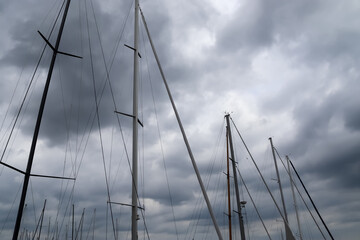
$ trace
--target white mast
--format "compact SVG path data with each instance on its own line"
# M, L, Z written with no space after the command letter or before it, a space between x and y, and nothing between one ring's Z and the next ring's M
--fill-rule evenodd
M134 62L133 85L133 132L132 155L132 204L132 240L138 240L137 231L138 209L137 203L138 197L137 191L138 173L138 148L137 150L138 144L138 67L138 44L139 22L139 0L135 0L135 13L134 36Z

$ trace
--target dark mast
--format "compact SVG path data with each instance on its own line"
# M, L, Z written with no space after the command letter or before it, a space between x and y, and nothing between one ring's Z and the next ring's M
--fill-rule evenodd
M53 69L58 51L62 34L66 19L70 3L71 0L67 0L58 34L55 46L54 47L45 39L44 39L47 43L52 49L53 53L45 85L40 105L37 119L34 132L27 165L26 171L24 175L24 180L21 197L18 210L17 217L14 229L13 236L12 240L17 240L21 223L24 206L28 187L29 181L31 174L31 170L34 156L40 127L43 113L48 92ZM40 35L44 38L42 34ZM65 55L70 55L69 53Z

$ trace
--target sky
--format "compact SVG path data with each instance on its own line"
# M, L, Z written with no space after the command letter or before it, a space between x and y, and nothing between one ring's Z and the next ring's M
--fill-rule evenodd
M328 227L335 239L357 239L360 234L360 149L360 87L359 80L360 46L360 5L359 1L283 0L231 0L227 1L205 0L180 1L140 0L150 33L207 190L223 235L227 238L226 177L225 113L229 113L255 159L276 200L280 205L280 198L269 140L270 136L282 160L289 155ZM72 204L76 228L83 226L83 236L99 239L130 239L130 207L111 203L113 222L108 201L131 204L132 120L113 111L132 114L133 50L123 45L133 46L134 10L133 0L72 0L60 45L60 51L81 56L82 59L61 55L57 57L44 112L32 170L34 174L74 177L76 181L31 177L21 229L22 233L34 231L46 198L42 238L58 235L62 240L71 234ZM140 20L139 67L139 117L144 127L139 126L139 187L140 205L146 209L139 217L139 239L146 239L144 220L151 239L217 239L186 149L143 26ZM45 43L37 31L41 32L54 46L60 19L52 29L63 1L0 1L0 92L0 145L2 161L25 171L38 109L52 53L48 46L39 62ZM279 239L283 228L283 221L233 126L232 128L237 166L273 239ZM12 169L0 167L0 237L8 240L12 233L24 176ZM250 239L268 239L243 183L239 181L241 196L247 202L243 210L246 221L246 233ZM319 219L315 216L325 237L318 231L299 194L295 189L303 239L330 239ZM290 227L295 237L299 237L288 174L279 160L280 176L284 191ZM296 178L295 183L312 212L316 215L299 182ZM239 238L238 217L233 215L235 237ZM19 110L25 95L23 107Z

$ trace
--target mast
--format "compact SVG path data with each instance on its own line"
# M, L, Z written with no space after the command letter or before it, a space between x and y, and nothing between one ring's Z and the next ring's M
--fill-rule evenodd
M135 13L134 36L134 61L133 84L133 132L132 155L132 213L132 225L131 230L132 236L131 240L137 240L138 236L137 235L138 206L137 203L138 197L137 193L138 173L138 67L138 45L139 23L139 0L135 0Z
M229 230L229 240L232 240L232 231L231 226L232 228L231 217L231 208L230 191L230 181L229 164L229 154L228 131L226 133L226 143L227 161L227 175L226 173L227 178L227 182L228 198L228 212Z
M288 156L286 155L287 164L289 173L290 183L294 204L295 211L296 215L297 223L298 227L299 235L300 240L303 240L302 235L300 223L298 211L298 208L295 195L294 187L293 183L294 184L292 177L290 165L289 161L290 161Z
M273 158L277 176L277 181L279 186L281 198L282 203L283 207L284 215L284 221L286 221L285 226L285 230L286 240L292 239L293 237L291 233L291 231L288 225L288 220L286 208L283 194L281 182L279 173L276 159L275 152L271 136L269 139L271 146Z
M230 122L229 120L230 114L225 115L225 116L227 124L227 130L230 146L231 159L233 168L233 174L235 186L235 191L236 195L238 212L237 212L239 216L240 232L241 236L241 240L245 240L245 232L244 228L243 217L241 213L241 210L242 206L241 206L239 193L237 176L236 169L236 164L234 151L233 146L231 133Z
M28 186L30 178L32 165L36 147L39 132L43 113L47 96L48 91L53 70L53 69L58 51L63 30L65 24L66 18L71 0L67 0L57 38L56 43L53 49L53 53L44 89L40 105L33 137L29 155L28 160L26 171L24 175L24 180L21 197L18 210L17 217L14 229L13 236L12 240L17 240L21 223L22 217Z

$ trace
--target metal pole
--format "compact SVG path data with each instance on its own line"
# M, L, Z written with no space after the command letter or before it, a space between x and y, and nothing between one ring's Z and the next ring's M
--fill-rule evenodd
M270 189L263 176L251 153L244 140L240 133L235 124L234 125L236 130L248 153L262 180L266 188L278 211L286 226L290 230L288 223L285 219L273 195L270 190ZM295 238L293 236L291 231L289 231L289 239L291 239L295 240Z
M13 235L13 240L17 240L21 223L22 215L24 207L31 171L34 156L40 127L46 100L51 78L59 46L68 11L71 0L67 0L66 6L64 12L61 24L59 30L51 61L46 81L41 101L40 105L36 124L34 132L31 146L26 170L24 180L21 197L15 225Z
M227 161L227 181L228 199L228 213L229 231L229 240L232 240L232 230L231 213L231 208L230 191L230 181L229 164L229 143L228 130L226 133L226 143Z
M227 129L230 146L231 159L232 161L235 189L236 197L237 201L237 205L239 218L240 229L241 239L244 240L245 240L245 232L244 228L243 217L241 213L241 206L239 192L237 176L236 169L236 164L234 151L233 146L231 131L229 118L230 116L230 114L225 115L225 116L227 124Z
M276 169L277 181L279 186L281 198L282 203L283 207L284 215L286 221L288 221L284 198L282 188L280 177L277 164L275 153L273 145L272 138L270 137L269 139L270 141L273 157L275 168Z
M132 176L133 180L132 191L132 225L131 229L132 235L132 240L137 240L138 238L137 232L138 226L137 227L138 213L138 207L137 203L138 197L137 191L138 177L138 68L139 70L138 63L138 44L139 22L139 1L135 0L135 13L134 36L134 61L133 84L133 132L132 155Z
M311 197L304 184L298 173L295 168L291 160L290 159L290 163L301 184L303 187L313 206L319 217L327 231L332 240L334 240L334 239L330 231L317 208Z

